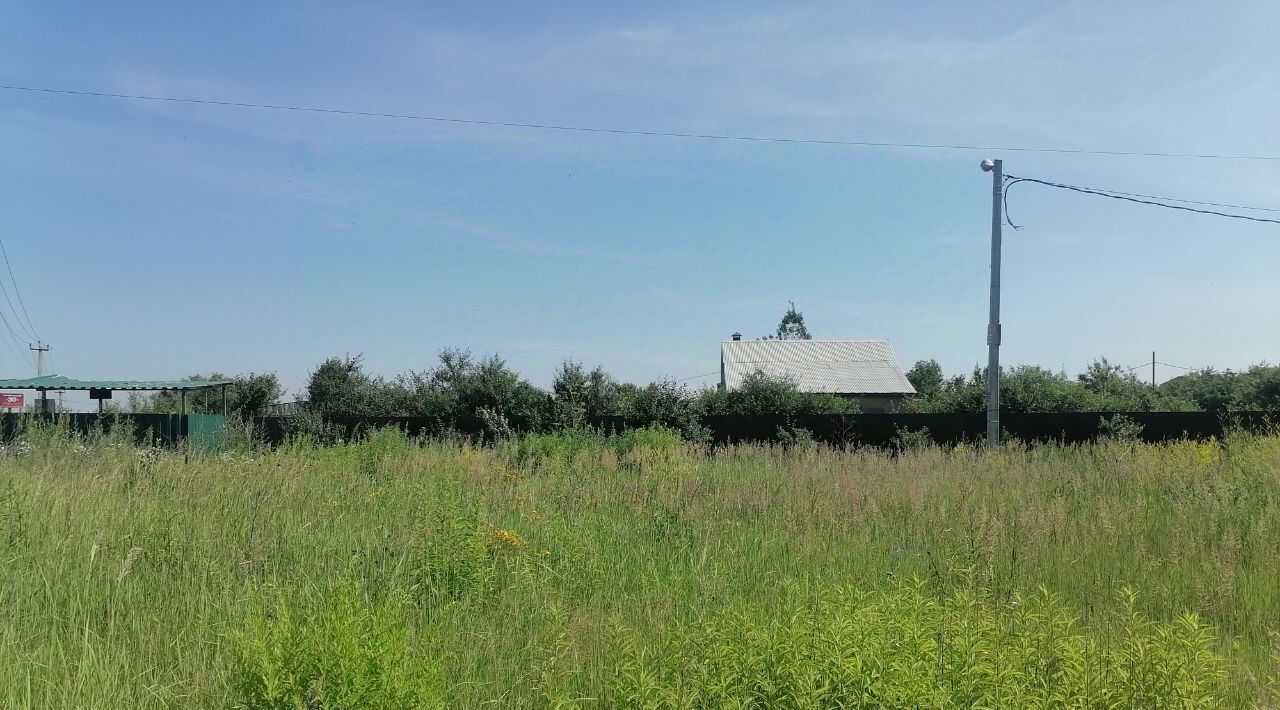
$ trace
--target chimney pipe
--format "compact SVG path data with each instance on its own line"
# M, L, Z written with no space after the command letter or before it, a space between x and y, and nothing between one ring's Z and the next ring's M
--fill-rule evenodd
M734 332L731 337L733 341L740 341L742 336L739 332Z

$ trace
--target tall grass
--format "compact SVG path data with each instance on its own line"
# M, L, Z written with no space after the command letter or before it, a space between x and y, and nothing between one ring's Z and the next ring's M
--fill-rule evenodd
M105 436L83 439L36 429L0 456L0 705L19 708L308 707L837 707L1077 704L1096 706L1250 706L1277 702L1272 643L1280 620L1280 438L1238 436L1221 443L1103 444L1077 448L909 449L897 455L811 446L730 448L708 455L657 431L609 441L578 434L476 448L460 441L411 442L390 430L358 443L319 449L302 442L274 450L183 456Z

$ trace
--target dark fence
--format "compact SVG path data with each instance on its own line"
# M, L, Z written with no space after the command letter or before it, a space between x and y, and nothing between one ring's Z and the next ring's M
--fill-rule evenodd
M436 435L452 431L469 437L479 437L485 430L483 420L477 416L468 417L451 425L436 417L414 416L383 416L325 415L323 419L326 433L345 439L357 438L373 430L389 426L399 428L411 437ZM297 417L274 415L254 418L254 424L263 440L271 444L282 443L294 429L298 421ZM531 422L521 417L508 417L508 424L516 433L530 430Z
M881 414L773 416L724 415L707 417L704 421L717 444L777 440L788 430L803 429L818 440L829 444L883 446L896 444L908 431L926 436L935 443L950 445L985 438L986 416L981 413L932 413L928 414ZM1140 438L1150 443L1183 438L1197 439L1220 438L1232 427L1253 431L1268 430L1280 422L1280 413L1252 412L1215 413L1209 412L1074 412L1070 413L1011 413L1001 415L1001 427L1007 437L1029 442L1081 443L1099 438L1104 431L1103 421L1121 414L1141 427Z
M7 413L0 415L0 440L9 441L26 427L55 424L83 434L88 434L96 431L111 432L122 426L130 428L131 434L136 441L165 446L173 446L188 439L192 444L212 448L221 442L225 434L226 417L219 415L187 414L126 414L69 413L59 414Z
M777 441L790 431L803 430L819 441L834 445L893 446L908 432L924 435L936 443L952 445L960 442L981 440L985 435L986 423L984 413L870 414L844 415L800 415L792 417L768 415L715 415L702 418L716 444ZM1103 433L1103 421L1120 414L1140 426L1142 440L1154 442L1185 438L1194 439L1220 438L1232 428L1258 432L1276 430L1280 425L1280 412L1137 412L1003 413L1001 423L1006 436L1028 442L1080 443L1096 439ZM350 439L381 427L394 426L413 436L441 434L446 428L436 417L380 417L328 416L324 421L333 434ZM271 416L254 420L267 443L280 443L288 436L293 417ZM607 433L645 426L645 422L624 417L601 417L591 420L591 426ZM477 436L484 430L478 418L451 428L464 435ZM527 422L511 422L517 431L527 428Z

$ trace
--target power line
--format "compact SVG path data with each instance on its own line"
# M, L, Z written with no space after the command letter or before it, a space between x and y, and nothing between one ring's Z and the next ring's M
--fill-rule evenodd
M1197 371L1207 369L1202 367L1189 367L1177 365L1157 361L1153 364L1189 371ZM1153 363L1149 361L1132 367L1121 370L1121 372L1130 372L1138 369L1150 367Z
M1280 213L1280 208L1274 208L1242 205L1223 203L1199 201L1167 197L1156 196L1137 193L1131 193L1098 188L1099 191L1116 195L1131 197L1142 198L1198 205L1267 212Z
M2 310L0 310L0 320L3 324L16 343L21 343L24 339L16 333ZM17 315L15 311L15 320L17 320Z
M18 355L21 360L28 364L32 364L33 362L29 353L25 353L22 349L22 344L24 339L17 334L2 310L0 310L0 320L8 334L9 338L5 341L11 351ZM17 315L15 311L15 320L17 320Z
M1161 362L1157 362L1157 364L1178 369L1189 371L1197 371L1206 369L1208 368L1196 367L1189 367L1177 365Z
M1280 161L1280 156L1236 154L1162 152L964 144L797 138L611 128L479 119L273 104L74 90L14 85L0 85L3 90L91 97L207 105L365 117L423 121L456 124L602 134L747 142L943 150L991 151L1134 157L1231 160L1238 161Z
M1214 216L1265 223L1280 224L1280 219L1274 219L1206 210L1133 197L1123 193L1117 193L1101 189L1071 185L1030 178L1007 175L1003 195L1005 211L1005 218L1009 225L1015 229L1021 229L1008 218L1007 195L1011 187L1022 182L1027 182L1092 195L1141 204ZM1268 208L1243 208L1247 209L1264 209L1272 211Z
M14 339L6 339L5 342L12 353L14 353L22 364L30 366L34 366L34 361L29 353L25 352L21 349L21 342ZM6 327L8 326L6 321Z
M675 380L675 382L683 382L687 381L720 374L718 370L716 371L702 374Z
M24 365L34 366L34 361L29 352L23 351L21 339L17 337L7 320L0 313L0 321L2 321L9 336L4 341L6 345L17 357Z
M28 313L15 278L13 270L5 249L3 239L0 237L0 255L2 255L22 311L22 315L26 318L26 326L31 334L39 341L39 337L35 330ZM9 301L10 310L14 310L15 319L21 326L22 322L17 317L17 311L13 309L12 302ZM6 289L5 294L6 301L8 301L8 294ZM0 282L0 288L2 288L2 282Z
M9 296L8 290L4 283L4 279L0 279L0 293L3 293L4 298L15 318L15 320L23 330L29 340L38 340L38 337L24 324L19 316L19 310L14 306L12 301Z

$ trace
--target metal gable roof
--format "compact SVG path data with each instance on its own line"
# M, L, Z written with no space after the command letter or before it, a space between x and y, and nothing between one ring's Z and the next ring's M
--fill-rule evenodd
M722 342L722 370L724 383L729 390L739 387L745 377L757 371L772 377L791 379L802 391L843 394L914 394L915 390L900 369L889 343L884 340L743 340Z
M57 375L46 375L33 378L21 379L0 379L0 389L70 390L79 390L100 389L146 391L169 390L189 390L226 385L231 382L222 381L187 380L183 381L120 381L116 380L98 381L84 381Z

